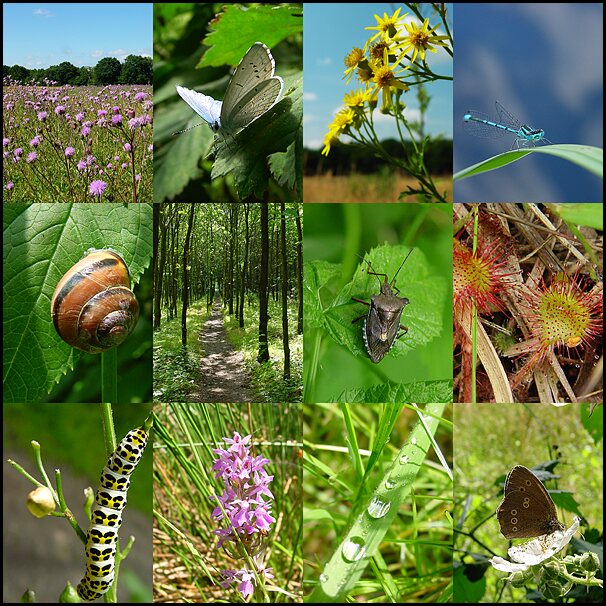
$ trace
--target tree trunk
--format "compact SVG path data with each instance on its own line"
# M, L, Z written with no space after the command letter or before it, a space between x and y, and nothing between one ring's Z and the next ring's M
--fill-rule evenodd
M181 317L182 335L182 346L185 348L187 344L187 327L186 318L189 300L188 268L189 250L192 228L193 230L194 214L195 206L192 202L190 205L190 212L188 224L188 228L184 245L183 256L183 275L182 298L182 313Z
M288 326L288 268L286 244L286 233L285 204L282 200L280 206L281 215L280 226L280 232L282 259L282 329L283 335L282 335L284 355L284 381L290 380L290 356Z
M267 330L268 324L268 288L269 242L269 226L268 203L265 198L260 204L261 217L260 218L261 240L261 253L259 283L259 343L258 362L269 361L268 338Z

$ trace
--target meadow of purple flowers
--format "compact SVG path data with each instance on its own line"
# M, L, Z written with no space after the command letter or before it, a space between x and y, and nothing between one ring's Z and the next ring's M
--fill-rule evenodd
M120 85L76 87L72 86L34 86L20 85L5 78L3 82L3 201L8 202L152 202L152 143L153 91L150 85Z

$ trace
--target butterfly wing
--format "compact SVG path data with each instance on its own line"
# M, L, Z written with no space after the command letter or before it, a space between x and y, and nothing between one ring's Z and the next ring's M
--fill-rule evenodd
M214 131L217 131L221 125L220 117L221 115L222 102L211 97L184 87L177 85L176 90L181 97L197 114L205 120Z
M222 131L234 133L243 128L262 115L280 99L283 87L283 80L278 76L274 76L275 63L270 51L267 46L260 42L255 42L247 52L236 69L227 88L220 114Z
M564 528L557 518L557 513L555 505L549 494L539 479L526 467L518 465L510 471L505 482L504 497L497 511L497 516L502 534L507 538L530 538L553 532Z

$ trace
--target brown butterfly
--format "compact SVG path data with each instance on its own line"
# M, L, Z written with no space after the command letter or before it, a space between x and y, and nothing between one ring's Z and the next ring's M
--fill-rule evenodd
M558 520L555 504L540 480L526 467L519 465L510 470L505 483L504 497L497 510L497 517L502 535L507 539L520 538L531 538L566 529Z

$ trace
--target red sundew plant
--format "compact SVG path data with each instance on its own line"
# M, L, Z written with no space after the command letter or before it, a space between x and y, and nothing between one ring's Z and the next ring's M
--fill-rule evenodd
M123 85L74 87L70 86L22 86L5 79L3 83L3 187L5 200L16 202L152 202L152 126L153 104L151 86Z
M572 277L560 273L556 274L548 286L544 280L532 287L523 291L521 297L524 312L524 319L530 331L530 336L522 343L515 346L515 353L532 355L516 376L514 384L519 383L529 371L544 363L551 353L565 353L569 358L575 357L575 353L594 346L603 333L603 298L601 286L588 290L588 282L586 278L576 275Z
M456 312L470 311L474 303L479 314L492 316L495 310L505 311L505 306L500 297L500 293L511 284L509 278L511 274L501 260L502 252L499 246L490 249L481 243L475 253L455 238L453 242L453 305Z

